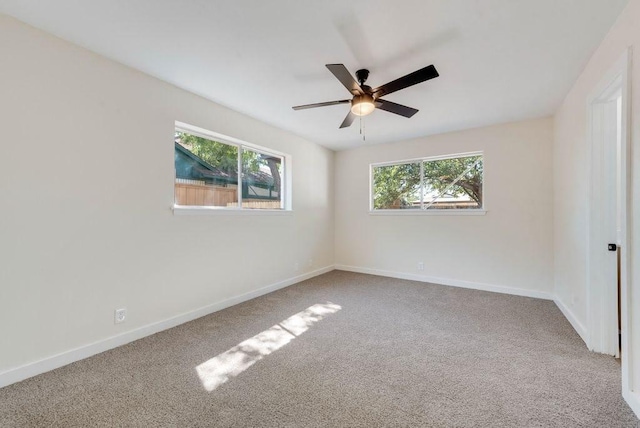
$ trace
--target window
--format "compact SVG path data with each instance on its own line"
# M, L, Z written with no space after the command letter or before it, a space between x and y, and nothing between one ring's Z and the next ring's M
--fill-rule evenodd
M177 123L174 136L175 158L175 205L179 207L206 207L222 209L231 209L282 210L287 207L285 199L285 162L286 156L229 138L220 136L201 129Z
M483 158L481 153L473 153L434 158L427 158L408 161L371 165L372 182L371 197L371 207L372 211L383 210L477 210L483 209Z

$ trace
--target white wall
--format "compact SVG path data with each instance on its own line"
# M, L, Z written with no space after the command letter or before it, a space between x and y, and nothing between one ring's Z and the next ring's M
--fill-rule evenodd
M632 196L632 238L631 249L640 246L640 222L636 221L640 215L640 130L640 68L637 63L640 52L640 0L631 0L609 33L595 52L556 114L553 152L554 156L554 186L555 190L554 217L555 290L558 297L578 321L586 326L586 262L587 252L587 169L587 99L600 81L629 46L634 49L635 63L631 75L632 94L631 98L632 114L630 125L632 142L631 152ZM640 252L636 250L633 254L631 277L633 282L631 295L633 307L632 324L639 325L640 307ZM635 347L634 355L640 356L640 331L635 331L632 341ZM640 385L640 366L634 358L635 385ZM634 407L639 412L640 407Z
M552 269L552 187L551 165L552 120L548 118L469 130L391 144L368 146L335 153L335 224L336 264L352 269L434 281L442 283L508 291L533 296L548 297L553 288ZM412 215L381 216L369 214L369 167L371 163L468 152L483 151L485 172L484 195L487 212L485 216L450 216ZM416 270L419 260L426 264L423 273Z
M581 323L586 323L586 292L587 220L588 151L587 138L587 99L607 72L622 55L628 46L640 45L640 34L634 26L640 18L640 1L632 0L608 35L594 54L572 89L555 115L554 150L554 175L555 201L554 214L556 231L554 244L555 256L555 279L556 293ZM640 73L636 66L633 76L632 88L636 88ZM638 119L637 108L631 128L637 131ZM638 90L634 90L632 103L638 99Z
M0 375L19 366L157 322L333 264L333 152L264 124L32 28L0 14L0 115L3 124L0 166ZM174 123L178 120L293 155L293 214L276 216L175 216L170 209L173 202ZM113 311L119 307L128 308L128 321L114 326ZM302 269L293 271L296 260Z

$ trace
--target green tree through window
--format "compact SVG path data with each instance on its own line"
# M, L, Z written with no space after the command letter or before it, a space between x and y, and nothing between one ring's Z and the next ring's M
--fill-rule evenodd
M284 171L283 157L240 144L227 143L213 139L192 134L177 128L174 136L176 148L176 179L181 181L176 184L176 197L188 204L222 206L230 206L242 199L242 207L253 208L274 208L275 201L280 201L280 206L275 208L282 208L283 199L282 178ZM235 197L219 187L237 187L238 191ZM196 189L192 186L210 186Z
M483 161L481 155L445 159L425 160L416 162L373 167L373 209L397 209L420 208L420 196L422 191L424 208L430 209L446 207L451 208L481 208L483 195ZM422 163L423 181L420 176L420 167ZM447 200L452 201L444 204Z
M175 136L176 141L191 152L211 165L226 171L237 173L238 168L237 157L237 147L179 131L176 131ZM274 188L281 189L281 160L276 157L245 149L242 153L242 169L244 174L248 172L255 173L259 172L262 165L266 165L270 169Z

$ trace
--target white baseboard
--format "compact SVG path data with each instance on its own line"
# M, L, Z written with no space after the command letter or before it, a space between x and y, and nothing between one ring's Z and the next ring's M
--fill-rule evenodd
M640 417L640 394L627 389L623 389L622 393L623 397L629 406L634 412L639 419Z
M311 278L335 270L332 265L278 282L241 295L237 296L182 314L157 322L102 340L91 343L41 360L26 364L0 373L0 388L55 369L148 336L224 309Z
M569 308L557 297L554 300L555 303L560 310L573 327L574 329L586 344L588 349L587 331L584 325L580 322Z
M403 279L411 280L449 286L501 293L550 300L555 300L552 293L534 290L530 290L512 287L494 285L482 283L460 280L405 273L399 272L360 267L341 265L335 265L335 270L340 270Z
M553 300L562 313L588 347L587 334L586 328L578 320L568 307L552 293L511 287L493 285L489 284L435 277L369 268L351 266L336 264L335 269L340 270L403 279L425 282L442 285L473 289L529 297L538 298L548 300Z
M538 291L473 282L412 274L368 268L340 265L326 267L301 275L237 296L182 314L154 323L102 340L98 341L37 361L20 366L0 373L0 388L89 357L207 315L325 273L329 272L335 269L339 270L383 276L479 290L537 298L549 300L553 300L586 344L586 330L564 303L549 293ZM635 394L631 394L630 398L625 397L636 413L640 415L640 398ZM636 400L634 408L630 400Z

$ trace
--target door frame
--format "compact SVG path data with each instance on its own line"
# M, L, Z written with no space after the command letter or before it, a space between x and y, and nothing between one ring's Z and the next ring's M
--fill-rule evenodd
M619 89L621 94L621 140L619 169L617 173L620 180L620 227L616 243L620 246L620 312L622 335L622 388L624 393L632 390L632 381L631 364L632 360L630 342L631 335L630 274L630 218L629 211L632 205L630 188L630 128L630 86L631 48L628 48L595 88L587 102L587 130L588 146L587 199L588 203L587 216L587 328L588 348L593 351L615 355L612 351L612 344L617 343L618 337L617 321L614 330L610 321L618 316L617 299L617 289L614 298L611 294L611 288L595 281L593 270L603 263L605 256L598 256L594 251L595 245L604 247L607 242L595 242L594 237L598 235L598 226L592 220L596 213L593 196L604 190L602 181L597 179L597 160L594 155L594 150L597 146L596 135L603 130L598 128L599 123L593 111L604 102L603 98Z

